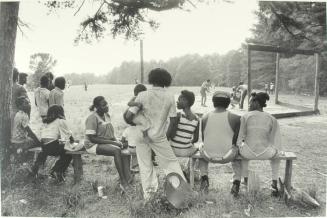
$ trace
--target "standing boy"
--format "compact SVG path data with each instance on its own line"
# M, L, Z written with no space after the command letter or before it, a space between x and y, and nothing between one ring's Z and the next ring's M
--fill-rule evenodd
M65 89L66 81L64 77L57 77L55 80L55 87L54 89L50 91L49 98L49 106L51 106L55 104L64 107L64 94L63 90Z
M47 89L49 85L49 80L47 76L43 75L40 79L40 87L37 88L34 95L35 97L35 104L39 112L40 118L41 116L42 121L46 118L48 109L49 107L49 99L50 91Z

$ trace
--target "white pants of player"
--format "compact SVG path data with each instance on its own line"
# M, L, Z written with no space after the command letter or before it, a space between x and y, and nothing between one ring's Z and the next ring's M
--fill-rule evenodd
M136 152L139 165L141 181L144 194L144 199L147 200L150 198L152 193L157 191L158 187L158 182L157 173L152 161L151 154L151 150L155 151L157 162L158 160L159 167L161 167L166 175L173 172L180 174L185 181L185 179L182 170L177 158L174 153L171 147L169 142L165 140L157 142L152 142L141 144L136 145Z
M277 180L278 178L279 172L280 160L279 159L275 159L273 158L278 156L278 151L277 149L270 146L264 151L260 154L256 154L246 145L244 145L240 150L240 155L248 160L242 159L244 160L236 160L232 162L232 167L234 172L233 179L236 180L241 180L241 176L246 177L248 177L248 172L249 160L270 160L270 163L272 171L272 180Z

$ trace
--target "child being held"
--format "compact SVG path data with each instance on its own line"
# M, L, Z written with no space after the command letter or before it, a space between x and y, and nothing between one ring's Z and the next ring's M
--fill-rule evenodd
M12 134L11 139L12 144L17 153L19 154L26 151L28 149L32 147L40 146L41 144L40 140L39 140L35 134L31 129L29 125L29 120L28 112L30 111L31 107L29 99L25 96L21 96L16 99L16 105L18 109L18 111L15 115L14 117Z
M137 84L134 89L134 96L128 103L129 108L126 114L124 114L124 118L126 116L127 118L127 120L130 115L132 116L132 121L135 125L140 127L140 128L143 133L143 137L146 137L147 135L147 131L150 127L150 122L144 115L144 114L141 109L142 109L142 104L137 102L135 102L135 100L137 96L140 92L145 91L147 90L145 86L142 84Z

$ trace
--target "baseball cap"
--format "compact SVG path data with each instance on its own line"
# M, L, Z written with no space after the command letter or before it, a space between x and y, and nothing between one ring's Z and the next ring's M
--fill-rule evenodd
M223 91L216 91L213 95L213 97L217 97L228 98L232 97L230 95L230 93Z

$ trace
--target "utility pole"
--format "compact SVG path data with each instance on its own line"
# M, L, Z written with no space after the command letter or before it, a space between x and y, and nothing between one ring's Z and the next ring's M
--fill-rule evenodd
M144 70L143 55L143 40L140 40L140 56L141 72L141 84L145 83L144 82Z

